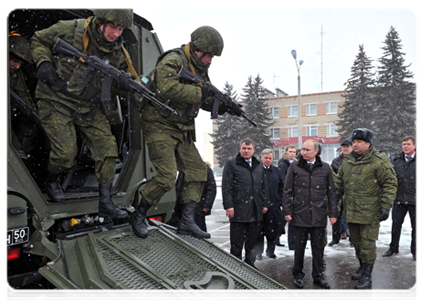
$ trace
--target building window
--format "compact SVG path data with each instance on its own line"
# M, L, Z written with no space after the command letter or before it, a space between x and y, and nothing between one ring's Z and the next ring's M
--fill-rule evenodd
M328 124L330 125L326 125L327 131L326 129L327 133L327 136L330 137L334 136L338 136L337 130L338 128L337 126L333 124Z
M298 127L289 127L288 130L288 137L298 137Z
M336 101L332 102L326 102L326 114L337 114L337 111L338 105Z
M336 153L336 151L339 146L339 144L324 144L323 143L322 148L321 158L324 162L331 163L333 159L337 156Z
M280 157L280 150L278 149L273 149L274 151L274 158L273 158L276 163L279 161Z
M313 116L317 115L317 104L315 103L313 104L306 104L306 116Z
M270 128L270 136L271 134L270 138L273 139L280 139L280 128Z
M307 136L317 136L318 134L318 126L316 125L311 125L313 126L309 126L305 127L307 128Z
M289 106L288 107L288 117L298 117L298 105L291 105Z
M279 107L270 107L270 117L276 119L274 118L278 119L280 118L279 109Z

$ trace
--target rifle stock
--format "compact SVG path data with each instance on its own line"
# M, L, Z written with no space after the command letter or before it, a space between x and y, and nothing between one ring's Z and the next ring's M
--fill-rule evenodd
M226 95L224 94L210 82L203 82L199 79L192 73L186 68L182 66L178 73L178 77L206 88L210 91L213 96L229 108L233 108L233 105L239 105L236 103ZM254 126L257 126L257 123L253 121L253 118L250 119L243 110L239 109L240 113L238 116L241 116L249 122ZM213 119L217 118L218 102L215 101L213 104L213 108L211 114L211 118Z
M128 85L132 90L137 92L157 106L168 110L174 114L178 114L175 110L155 98L155 94L139 82L135 80L129 75L119 70L95 56L89 56L80 52L71 45L59 38L58 37L52 51L74 57L82 63L87 64L88 68L82 72L81 76L86 77L91 72L97 69L105 74L105 79L104 77L101 94L102 101L108 101L112 99L110 93L113 80L124 80L128 82Z

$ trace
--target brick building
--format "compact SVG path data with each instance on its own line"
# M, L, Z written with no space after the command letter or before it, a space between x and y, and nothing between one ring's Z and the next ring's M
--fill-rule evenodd
M321 156L322 160L330 163L337 155L336 151L340 146L339 136L335 122L339 119L338 115L341 111L340 105L344 104L344 98L341 94L345 93L345 91L339 91L337 92L331 92L301 95L301 111L302 139L303 143L309 139L314 139L322 145L323 151ZM272 142L274 142L275 162L279 159L284 151L286 146L290 144L298 145L298 96L288 96L281 91L277 91L277 96L269 97L267 101L270 115L273 119L274 123L269 129L268 134L270 134Z

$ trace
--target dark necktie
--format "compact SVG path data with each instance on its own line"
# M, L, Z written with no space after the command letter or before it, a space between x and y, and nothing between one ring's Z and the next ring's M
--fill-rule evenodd
M408 156L405 156L407 164L408 163L411 161L412 157Z

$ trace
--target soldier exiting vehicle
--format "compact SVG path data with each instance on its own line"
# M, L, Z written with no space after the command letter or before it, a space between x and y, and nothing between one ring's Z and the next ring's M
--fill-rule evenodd
M99 215L114 218L124 218L128 216L127 212L120 209L112 202L111 190L115 174L116 164L115 160L118 154L116 141L111 131L109 122L99 107L102 83L104 75L98 72L91 72L86 76L80 76L87 66L73 57L62 54L55 55L52 51L56 36L88 55L94 55L109 62L113 67L129 72L131 62L127 53L123 46L122 32L127 27L132 26L133 14L132 10L102 10L94 10L94 16L87 19L61 21L44 30L36 31L31 41L32 55L38 69L39 82L36 91L36 96L39 100L38 104L41 123L51 143L47 180L47 193L52 201L64 201L65 197L60 185L60 176L62 172L73 166L77 151L77 139L76 128L78 128L95 161L95 172L100 189ZM118 82L113 86L112 93L117 94L127 95L129 88L122 83Z
M177 234L190 235L199 238L210 238L210 234L203 231L198 227L194 220L196 205L200 200L204 184L207 179L206 167L194 144L195 138L195 127L194 120L197 116L200 109L210 109L213 100L208 90L179 78L178 73L183 65L202 81L209 81L208 70L214 56L220 56L223 49L223 40L219 32L209 26L202 26L194 31L191 35L191 42L178 48L167 51L159 57L154 74L153 89L159 101L165 102L176 111L176 115L162 109L155 107L151 103L145 105L142 112L143 118L141 123L149 153L149 157L157 173L152 179L147 182L140 192L141 198L140 203L132 217L132 228L135 234L142 238L146 238L148 234L147 212L150 207L158 204L164 194L170 190L174 185L176 177L178 171L184 173L184 180L181 188L180 199L182 207L181 219L177 230Z

